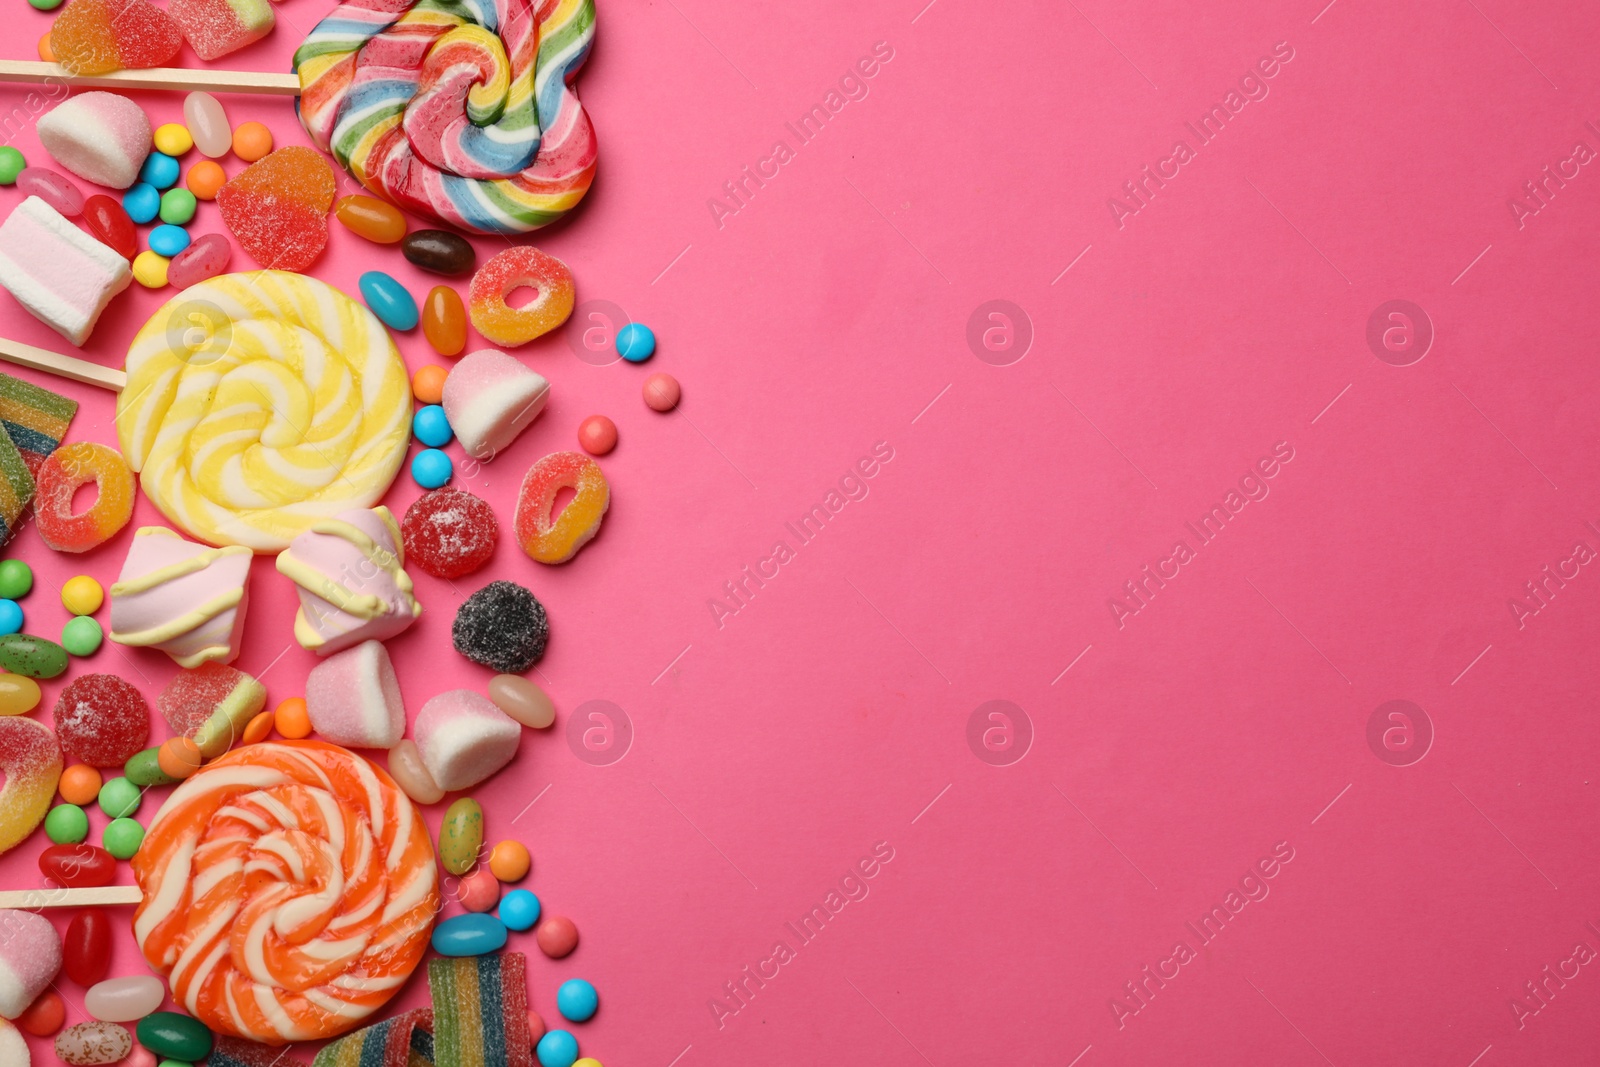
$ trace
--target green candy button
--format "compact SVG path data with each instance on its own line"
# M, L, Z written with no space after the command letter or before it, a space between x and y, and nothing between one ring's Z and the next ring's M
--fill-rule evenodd
M103 832L103 847L114 857L121 860L131 859L139 850L145 835L144 827L132 818L118 818L111 821Z
M32 589L33 577L31 569L27 563L19 559L8 559L0 562L0 598L16 600L26 595ZM21 159L21 154L17 152L17 158Z
M45 829L48 837L54 844L78 844L86 839L89 827L87 815L81 807L70 804L63 804L53 807L47 814L45 820Z
M126 777L106 780L98 794L98 803L102 811L108 818L115 819L125 818L134 815L139 808L142 795L141 789Z
M103 631L101 626L94 618L87 616L77 616L68 621L63 627L61 645L71 655L82 657L91 655L99 649L103 640Z
M172 1012L156 1012L139 1021L135 1030L140 1044L156 1055L186 1063L192 1063L205 1059L212 1051L213 1035L203 1024L188 1016Z
M0 147L0 185L8 186L14 184L22 169L26 168L26 160L20 151L10 146Z

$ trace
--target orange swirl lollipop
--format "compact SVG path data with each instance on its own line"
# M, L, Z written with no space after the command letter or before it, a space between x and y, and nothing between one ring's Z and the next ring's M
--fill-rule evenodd
M433 849L427 829L408 798L385 772L345 749L318 741L248 745L210 763L175 790L156 816L132 865L143 899L134 916L134 934L149 964L168 975L174 1001L215 1031L273 1045L335 1036L354 1028L389 1000L405 982L423 955L439 902Z

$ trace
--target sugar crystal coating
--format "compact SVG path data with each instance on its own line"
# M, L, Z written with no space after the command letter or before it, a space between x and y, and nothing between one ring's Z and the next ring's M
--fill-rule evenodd
M4 784L0 786L0 853L4 853L31 834L45 816L53 799L63 765L61 749L56 736L49 728L34 720L18 716L0 719L0 774L4 775Z
M501 672L519 674L525 671L543 656L549 637L549 624L545 609L530 591L512 582L502 580L493 582L471 595L460 607L452 627L452 637L455 649L468 659Z
M149 707L145 699L135 687L120 677L108 674L88 674L77 677L62 690L54 710L55 724L62 748L85 763L99 767L120 766L146 746L149 738Z
M498 523L489 504L473 494L447 487L424 494L407 509L400 528L408 560L430 575L447 579L458 578L480 569L492 557L499 535Z
M243 250L264 267L302 272L320 256L328 240L327 216L334 199L335 181L332 170L317 151L300 146L286 146L252 164L222 187L216 198L223 220Z

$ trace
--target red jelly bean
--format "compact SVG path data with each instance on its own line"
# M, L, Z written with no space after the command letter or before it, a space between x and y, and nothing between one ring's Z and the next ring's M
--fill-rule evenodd
M109 971L112 936L112 923L108 913L98 907L79 910L69 925L63 940L63 969L73 981L86 988L103 980Z
M51 845L39 855L38 864L45 877L59 886L70 888L97 887L110 885L115 877L116 860L110 853L99 847L86 843Z
M232 246L225 236L218 234L206 234L198 238L171 260L168 266L168 283L175 288L183 289L220 274L225 270L231 257Z
M97 193L85 199L83 213L85 225L92 236L130 260L138 253L137 235L131 218L116 199Z

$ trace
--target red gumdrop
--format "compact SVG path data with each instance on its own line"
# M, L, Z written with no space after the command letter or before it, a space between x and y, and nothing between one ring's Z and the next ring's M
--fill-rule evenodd
M85 763L98 767L120 766L144 748L149 740L150 714L148 703L136 688L122 678L108 674L86 674L78 677L62 691L53 712L58 740L63 748Z
M38 864L45 877L60 886L70 888L98 887L110 885L115 877L116 860L110 853L99 847L86 843L53 845L45 849L38 858Z
M108 912L97 908L87 908L78 911L68 927L63 940L63 969L73 981L86 988L103 980L109 971L112 942L112 923Z
M492 509L485 501L472 494L446 487L423 495L408 508L402 520L401 531L406 559L430 575L448 579L460 577L478 570L490 560L497 542L499 529Z
M138 252L137 234L130 216L116 200L106 195L96 194L87 198L84 205L83 216L86 227L92 236L124 257L131 260Z

